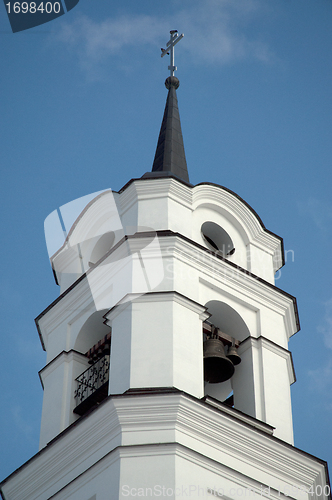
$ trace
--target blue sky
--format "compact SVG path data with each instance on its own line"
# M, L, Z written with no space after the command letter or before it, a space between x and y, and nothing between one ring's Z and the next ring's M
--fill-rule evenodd
M0 481L37 452L42 400L42 390L38 375L46 360L33 320L58 294L49 263L43 228L44 219L56 208L79 197L108 188L118 190L129 180L140 176L151 169L167 92L164 86L169 61L160 58L160 48L168 41L170 28L186 34L176 49L177 76L180 80L178 98L190 180L193 184L208 181L223 185L236 192L255 209L268 229L283 237L288 259L276 282L278 286L297 297L302 330L291 339L289 347L293 354L297 381L292 387L295 446L332 463L332 272L331 259L332 229L331 163L332 157L332 0L171 0L167 3L154 0L126 0L120 1L81 0L73 10L56 20L25 32L12 34L4 7L0 8L1 114L1 269L0 360L1 386L0 421Z

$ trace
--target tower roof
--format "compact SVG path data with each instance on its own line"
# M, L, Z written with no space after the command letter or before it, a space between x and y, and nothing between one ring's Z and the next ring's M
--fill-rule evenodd
M176 90L179 86L180 82L175 76L170 76L165 80L165 85L168 90L168 94L166 102L165 109L153 164L152 172L168 172L189 183L189 177L187 167L180 120Z

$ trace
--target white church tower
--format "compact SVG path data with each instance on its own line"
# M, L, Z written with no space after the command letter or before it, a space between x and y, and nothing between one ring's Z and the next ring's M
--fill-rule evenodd
M171 54L170 74L165 83L168 95L152 171L128 182L119 192L105 191L95 196L80 213L69 231L65 243L50 257L55 278L60 287L60 295L35 321L48 360L39 375L44 391L39 452L1 484L2 500L118 500L128 498L257 499L328 500L330 493L326 463L294 447L290 387L296 378L287 340L299 330L296 299L274 285L274 274L284 264L282 239L266 229L257 213L240 197L226 188L208 182L190 185L184 149L176 93L180 81L174 76L174 45L183 37L173 30L165 51ZM57 213L51 216L56 231ZM60 214L66 220L65 206Z

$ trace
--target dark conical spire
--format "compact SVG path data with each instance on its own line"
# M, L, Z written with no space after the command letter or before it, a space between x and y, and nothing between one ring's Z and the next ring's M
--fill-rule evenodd
M189 178L186 161L180 119L176 91L180 83L178 79L174 76L170 76L165 80L165 85L168 90L168 94L162 123L152 169L152 172L167 172L172 174L189 183Z

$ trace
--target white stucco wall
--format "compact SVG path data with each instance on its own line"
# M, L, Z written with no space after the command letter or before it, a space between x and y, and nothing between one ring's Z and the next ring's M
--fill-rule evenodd
M280 240L264 229L254 213L234 194L215 185L201 185L191 188L172 178L134 181L122 193L103 193L85 209L74 225L67 242L69 246L80 245L80 264L88 274L37 320L47 351L48 364L61 353L76 349L83 354L105 334L104 315L107 311L107 326L112 328L111 362L109 388L109 394L120 394L131 388L154 387L176 387L200 399L206 392L222 398L229 388L233 389L237 408L276 427L276 435L292 443L291 407L289 385L292 381L288 365L280 353L287 349L289 337L297 331L293 299L272 287L275 268L281 246ZM213 313L213 317L228 334L242 341L248 336L257 339L264 337L281 349L267 351L253 343L243 351L243 363L236 368L234 380L219 389L204 389L202 349L202 321ZM66 362L56 369L46 368L44 374L44 402L41 443L45 443L73 421L73 379L77 364ZM202 234L202 226L207 220L224 230L236 248L233 255L220 257L214 254ZM64 292L67 272L79 264L71 261L73 253L64 248L55 257L54 265ZM96 268L93 261L106 249L108 240L100 240L114 224L113 245L119 245ZM213 302L223 304L223 311L233 311L230 319L218 318L218 313L205 309ZM137 231L150 231L150 237L122 239L125 234L133 235ZM151 230L162 231L155 239L157 246L151 244Z

